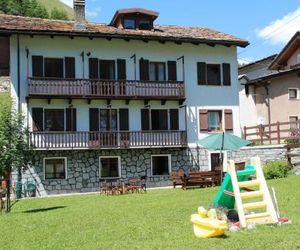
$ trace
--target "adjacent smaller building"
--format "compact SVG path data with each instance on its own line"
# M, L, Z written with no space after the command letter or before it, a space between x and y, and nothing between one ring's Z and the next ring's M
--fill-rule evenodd
M296 122L300 117L300 62L300 32L297 32L278 55L273 55L255 62L239 68L239 77L240 87L239 91L241 126L253 126L261 124L270 124L278 122ZM291 124L290 126L295 126L295 124Z

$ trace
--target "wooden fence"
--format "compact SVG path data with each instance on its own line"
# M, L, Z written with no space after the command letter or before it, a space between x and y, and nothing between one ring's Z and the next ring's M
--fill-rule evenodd
M282 144L287 142L287 140L300 140L300 119L299 121L289 122L279 122L263 125L244 127L244 138L251 141L256 145L277 144Z

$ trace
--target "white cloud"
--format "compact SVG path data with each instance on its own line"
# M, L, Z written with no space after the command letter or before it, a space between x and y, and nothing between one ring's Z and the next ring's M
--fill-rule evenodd
M67 5L71 7L73 7L73 0L59 0L62 2Z
M238 58L238 63L244 65L254 62L256 60L253 58Z
M98 17L101 11L101 9L99 6L98 8L94 8L93 11L86 10L86 15L91 18L96 17Z
M270 43L274 45L279 44L283 44L287 43L290 39L296 32L300 30L300 7L293 12L292 12L286 15L281 18L271 22L270 24L263 28L258 30L257 33L258 37L259 37Z

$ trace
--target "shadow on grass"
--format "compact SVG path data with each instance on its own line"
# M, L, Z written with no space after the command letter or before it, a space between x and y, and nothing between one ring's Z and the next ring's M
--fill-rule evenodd
M25 213L34 213L41 212L45 212L53 210L61 209L67 207L65 206L56 206L52 207L44 208L33 209L27 210L22 212Z

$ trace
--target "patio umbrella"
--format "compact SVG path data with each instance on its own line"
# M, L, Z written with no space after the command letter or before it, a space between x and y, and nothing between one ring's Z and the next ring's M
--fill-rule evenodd
M222 151L225 150L225 151L230 150L237 150L244 146L249 145L251 142L229 133L226 133L222 132L224 133L212 134L208 136L203 139L196 141L197 144L202 146L207 149L212 150L220 150L220 161L221 167L220 165L221 173L221 183L222 181L222 177L223 171L222 167L223 163Z

